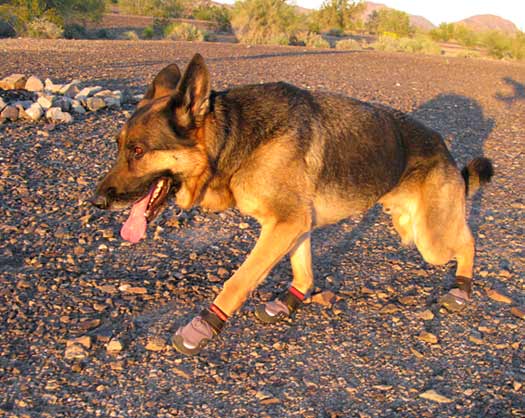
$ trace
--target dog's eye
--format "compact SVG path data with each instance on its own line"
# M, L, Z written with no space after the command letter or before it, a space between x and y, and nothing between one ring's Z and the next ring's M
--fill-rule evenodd
M144 154L144 149L140 146L135 146L133 150L134 154L134 157L137 159L141 158Z

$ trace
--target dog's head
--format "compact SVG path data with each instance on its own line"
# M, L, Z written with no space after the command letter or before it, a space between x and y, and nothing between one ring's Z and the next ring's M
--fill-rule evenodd
M177 196L177 203L183 207L190 206L195 197L188 192L187 181L205 171L207 164L203 141L206 118L209 112L210 82L209 73L201 56L197 53L191 61L183 76L176 64L171 64L159 72L134 113L126 123L117 136L118 154L113 167L100 182L92 201L94 205L102 209L122 209L132 204L131 212L121 231L122 237L132 242L137 242L143 237L148 223L158 215L170 196Z

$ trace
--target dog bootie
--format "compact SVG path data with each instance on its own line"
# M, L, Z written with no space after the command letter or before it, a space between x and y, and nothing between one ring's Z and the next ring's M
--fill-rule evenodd
M172 344L175 349L180 352L187 355L194 355L201 351L208 342L220 333L224 324L228 317L217 306L213 305L208 309L202 311L201 314L192 319L188 324L178 329L175 334L172 340Z
M443 307L452 312L458 312L464 309L471 300L471 288L472 280L469 278L461 276L457 276L454 286L448 293L441 298L439 302Z
M294 311L300 306L305 298L305 295L293 287L290 287L287 291L274 300L257 306L255 313L256 317L261 321L265 323L274 323L291 316Z

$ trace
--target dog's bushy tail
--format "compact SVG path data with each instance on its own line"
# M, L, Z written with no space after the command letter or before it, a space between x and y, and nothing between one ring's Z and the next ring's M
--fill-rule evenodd
M483 157L479 157L472 160L462 169L461 173L464 179L466 188L466 195L471 196L482 186L490 182L494 174L493 166L491 160Z

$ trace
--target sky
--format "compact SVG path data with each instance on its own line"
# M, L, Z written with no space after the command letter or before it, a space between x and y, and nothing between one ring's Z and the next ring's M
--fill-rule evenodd
M500 16L513 22L521 31L525 30L525 0L371 0L376 3L381 3L393 8L404 11L410 14L423 16L436 25L443 22L454 22L474 15L485 14L492 14ZM293 3L306 8L318 9L324 0L294 0ZM233 3L233 0L219 0L224 3Z

